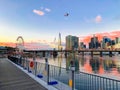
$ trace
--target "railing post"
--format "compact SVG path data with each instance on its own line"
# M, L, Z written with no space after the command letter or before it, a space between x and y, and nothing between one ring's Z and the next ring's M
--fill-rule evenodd
M19 63L20 66L22 66L22 56L20 56Z
M25 57L25 65L26 71L28 67L27 66L27 57Z
M69 81L69 85L72 89L73 90L75 89L75 67L73 61L71 61L70 64L71 64L70 69L71 72Z
M35 77L37 74L37 62L35 62Z
M22 57L22 66L24 69L24 57Z
M47 84L49 84L49 65L48 63L47 70Z
M23 62L23 68L25 68L25 56L23 60L24 64Z
M19 57L18 60L18 65L20 65L20 61L21 57Z
M37 64L36 59L36 53L34 51L33 56L33 61L34 67L33 65L34 73L33 73L36 77L37 71L37 66L36 62Z
M22 57L21 60L21 67L25 68L24 67L24 57Z
M74 90L75 86L75 67L73 67L75 66L71 67L72 73L72 83L73 81L72 86L72 90Z
M22 56L21 61L21 67L23 67L23 60L24 58Z
M26 62L28 73L29 71L29 62L26 57Z
M49 84L49 67L48 62L48 58L46 56L45 60L45 64L47 65L45 65L47 73L47 84Z
M15 59L17 60L16 61L19 66L19 63L20 57Z

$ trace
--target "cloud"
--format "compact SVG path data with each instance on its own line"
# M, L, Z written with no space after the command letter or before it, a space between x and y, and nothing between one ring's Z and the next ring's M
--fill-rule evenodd
M31 43L25 43L25 48L28 49L37 49L44 50L51 49L50 45L43 43L33 42Z
M43 16L45 13L42 11L34 9L33 12L41 16Z
M45 11L50 12L51 10L52 9L46 8L45 7Z
M42 10L38 10L34 9L33 12L41 16L43 16L45 14L45 10L47 14L47 12L51 12L51 9L42 7L39 8Z
M101 41L102 40L104 36L106 36L112 39L113 41L116 37L120 37L120 30L116 31L115 29L113 32L107 32L99 33L95 33L95 36L97 36L99 41ZM82 41L81 39L80 41L81 43L81 41L87 44L90 42L91 37L93 37L93 35L90 35L86 36L80 36L80 38L83 37Z
M84 18L85 22L88 23L98 23L102 22L102 18L101 15L97 15L97 16L93 18L89 18L89 19L85 17Z
M95 22L98 23L102 22L102 18L99 14L97 17L96 15Z

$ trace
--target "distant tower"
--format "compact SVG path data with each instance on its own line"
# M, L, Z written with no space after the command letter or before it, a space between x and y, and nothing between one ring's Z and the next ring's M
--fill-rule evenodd
M56 50L56 36L54 39L54 50Z
M58 50L62 50L61 39L61 33L59 33L58 44Z

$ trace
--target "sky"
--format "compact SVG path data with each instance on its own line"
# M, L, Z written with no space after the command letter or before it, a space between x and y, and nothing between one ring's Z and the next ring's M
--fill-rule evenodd
M119 11L120 5L120 0L0 0L0 45L6 45L15 46L16 40L18 36L22 36L26 44L31 47L35 47L39 48L46 47L53 47L52 43L53 44L55 37L57 41L60 32L61 34L63 45L65 42L65 37L68 35L78 36L82 40L87 42L90 36L94 34L98 34L100 36L104 34L104 35L108 35L112 35L113 31L115 36L116 36L120 35L120 9ZM70 14L66 17L65 15L66 13ZM114 37L110 36L111 37L113 38Z

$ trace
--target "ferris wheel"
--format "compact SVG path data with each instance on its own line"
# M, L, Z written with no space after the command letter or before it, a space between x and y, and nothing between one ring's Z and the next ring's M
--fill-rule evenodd
M23 40L22 36L19 36L16 40L16 48L20 49L18 50L21 51L24 49L24 38Z

